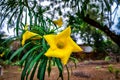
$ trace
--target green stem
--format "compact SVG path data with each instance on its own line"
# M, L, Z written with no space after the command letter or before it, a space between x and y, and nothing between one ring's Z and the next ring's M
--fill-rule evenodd
M70 80L70 75L69 70L67 65L65 65L65 66L67 70L68 76L68 80Z

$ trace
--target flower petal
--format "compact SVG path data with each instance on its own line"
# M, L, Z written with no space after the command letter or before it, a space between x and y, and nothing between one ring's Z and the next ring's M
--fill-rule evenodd
M63 21L61 16L58 20L55 20L52 22L60 27L63 25Z
M22 47L25 43L25 41L31 38L32 39L41 39L43 37L38 34L28 31L27 31L23 34L22 39Z
M57 35L58 40L60 38L65 38L69 37L71 33L71 29L70 26L68 27L60 33Z
M50 34L52 35L47 35L43 36L48 43L52 49L56 48L56 44L55 41L56 35L54 35Z
M68 48L60 49L53 49L49 48L47 52L44 54L48 57L53 57L60 58L62 63L65 65L67 62L72 52L71 50L73 49L71 49L67 47Z
M80 46L79 46L72 40L73 39L69 37L68 40L69 38L68 42L69 40L69 45L72 46L72 51L75 52L79 52L83 51L81 47L80 49Z
M49 48L47 52L44 54L48 57L54 57L59 58L63 58L64 57L63 53L64 55L65 51L57 49L53 49Z

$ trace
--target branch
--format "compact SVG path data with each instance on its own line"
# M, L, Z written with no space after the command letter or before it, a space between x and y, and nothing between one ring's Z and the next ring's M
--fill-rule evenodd
M100 29L102 31L108 36L117 44L118 44L119 48L120 46L120 41L119 43L120 39L120 35L118 35L114 33L109 29L107 25L103 26L99 23L92 19L87 16L83 18L83 22L84 21L89 24L96 28Z

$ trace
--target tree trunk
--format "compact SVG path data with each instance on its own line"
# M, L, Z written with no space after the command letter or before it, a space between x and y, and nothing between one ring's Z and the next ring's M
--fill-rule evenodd
M104 25L106 26L99 25L101 24L95 21L96 20L91 19L88 17L84 17L83 20L87 23L91 25L96 28L100 29L102 31L108 36L120 47L120 35L118 35L114 33L111 31L110 30L108 27L109 26Z

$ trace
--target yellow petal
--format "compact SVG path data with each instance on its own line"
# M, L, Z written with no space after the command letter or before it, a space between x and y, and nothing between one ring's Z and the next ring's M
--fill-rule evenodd
M72 52L70 48L68 47L65 48L61 50L62 49L53 49L49 48L47 52L44 54L48 57L53 57L60 58L62 63L65 65L67 62Z
M68 39L69 39L70 44L68 45L72 46L72 51L75 52L79 52L83 51L81 47L80 49L80 46L79 46L72 40L73 39L69 37Z
M38 34L28 31L27 31L23 34L22 39L22 47L25 43L25 41L31 38L32 39L41 39L43 37Z
M61 61L64 65L67 64L68 61L70 56L72 53L71 49L70 48L65 51L66 52L66 56L65 54L63 58L61 58Z
M52 22L60 27L63 25L63 21L61 16L58 20L55 20Z
M62 58L61 57L61 62L65 65L66 65L69 59L70 55L69 53L68 55Z
M63 58L64 55L62 54L66 52L65 51L57 49L53 49L49 48L47 52L44 54L49 57L50 57Z
M3 51L1 55L0 53L0 57L3 57L5 53Z
M49 43L51 48L53 49L56 48L56 47L55 39L56 35L49 34L51 35L45 35L43 36L48 43Z
M60 38L65 38L70 37L71 31L70 25L69 27L68 27L60 33L57 35L58 40Z

